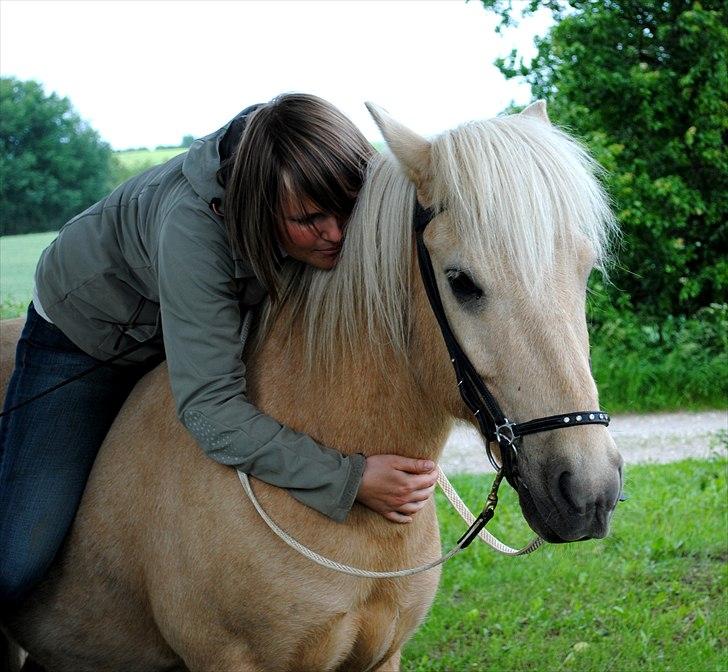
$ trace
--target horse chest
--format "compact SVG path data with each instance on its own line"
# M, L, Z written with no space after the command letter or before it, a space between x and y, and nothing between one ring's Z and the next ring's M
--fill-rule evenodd
M359 584L348 594L337 589L328 605L312 610L310 602L304 607L305 615L297 628L288 623L288 634L292 636L290 654L292 663L288 669L297 672L347 671L354 672L374 669L399 649L426 615L435 593L438 577L434 576L417 577L403 581L366 582L357 580ZM338 611L347 602L350 607L344 611ZM369 584L363 591L361 583Z

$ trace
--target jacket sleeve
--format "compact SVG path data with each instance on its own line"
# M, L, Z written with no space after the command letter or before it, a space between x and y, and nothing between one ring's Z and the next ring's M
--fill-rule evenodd
M157 261L162 326L171 386L179 418L211 458L225 465L231 465L267 483L287 489L296 499L337 521L343 521L354 503L366 460L360 455L347 456L318 444L307 435L296 432L263 413L246 400L245 364L242 360L241 313L232 285L234 269L226 237L210 237L210 228L220 226L197 210L177 207L165 218L160 234Z

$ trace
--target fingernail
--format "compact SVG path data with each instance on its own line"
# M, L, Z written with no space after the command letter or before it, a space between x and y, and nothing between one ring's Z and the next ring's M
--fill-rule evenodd
M425 461L425 469L429 471L433 470L435 466L434 462L430 461Z

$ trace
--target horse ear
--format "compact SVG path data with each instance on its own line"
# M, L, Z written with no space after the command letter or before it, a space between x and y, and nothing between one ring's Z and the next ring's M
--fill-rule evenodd
M547 108L546 101L542 100L538 100L525 108L520 114L526 116L536 118L548 124L551 123L547 113Z
M432 204L431 193L432 170L431 143L426 139L392 118L385 110L367 101L366 106L380 130L389 148L404 169L407 176L416 186L418 199L422 205L427 207Z

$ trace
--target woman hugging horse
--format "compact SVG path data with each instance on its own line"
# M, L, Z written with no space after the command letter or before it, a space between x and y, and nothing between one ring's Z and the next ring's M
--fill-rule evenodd
M162 355L148 340L162 328L167 360L137 383L102 443L68 539L43 580L2 621L3 629L38 662L54 672L397 672L404 644L424 619L436 593L440 568L395 579L350 576L313 563L276 537L241 491L238 474L224 464L240 465L254 475L253 492L266 514L297 541L326 558L376 573L421 566L441 556L431 472L456 417L474 423L475 412L458 391L439 319L443 314L472 369L512 420L501 426L524 432L512 457L512 483L529 526L545 541L559 543L605 537L621 488L621 459L598 411L569 412L600 407L590 367L585 305L587 276L607 259L614 222L592 158L548 119L543 101L518 114L463 124L429 141L373 106L369 108L392 154L374 155L355 129L322 101L286 97L301 113L282 116L275 102L250 114L237 152L229 152L242 120L193 146L187 155L135 179L67 226L42 258L37 278L39 304L56 326L31 314L32 324L19 349L18 370L54 372L82 340L96 361L140 345L125 367L104 367L87 377L86 400L53 415L42 410L46 397L4 417L4 433L20 414L36 409L25 431L44 431L70 453L77 450L74 424L90 423L111 404L108 390L121 394ZM19 338L21 319L3 323L0 346L0 389L13 366L11 343ZM266 290L270 298L254 339L242 355L250 310ZM420 273L420 257L428 262L442 304L437 319ZM67 483L62 457L44 456L43 471ZM107 252L95 274L78 277L87 261ZM484 587L496 601L507 588L484 578ZM431 213L425 230L414 231L417 209ZM59 245L68 250L70 267L56 260ZM65 379L90 363L86 359L58 376ZM242 394L287 428L245 404ZM41 485L40 503L55 495L52 487ZM22 543L43 541L42 525ZM258 148L257 159L246 154L247 142ZM307 432L334 452L295 432ZM98 245L101 231L112 241Z
M208 456L280 488L335 521L343 521L356 500L394 522L407 524L432 494L436 478L435 463L392 455L344 455L282 425L247 401L243 353L252 310L267 296L274 311L284 304L298 276L288 268L306 265L328 271L337 264L347 223L373 151L359 130L331 104L312 95L288 94L246 109L221 129L195 142L189 151L120 185L108 196L68 222L38 261L33 299L19 343L0 428L0 600L3 610L11 609L44 577L72 524L94 459L119 409L137 382L165 358L178 416ZM90 368L94 370L29 403L22 403Z

